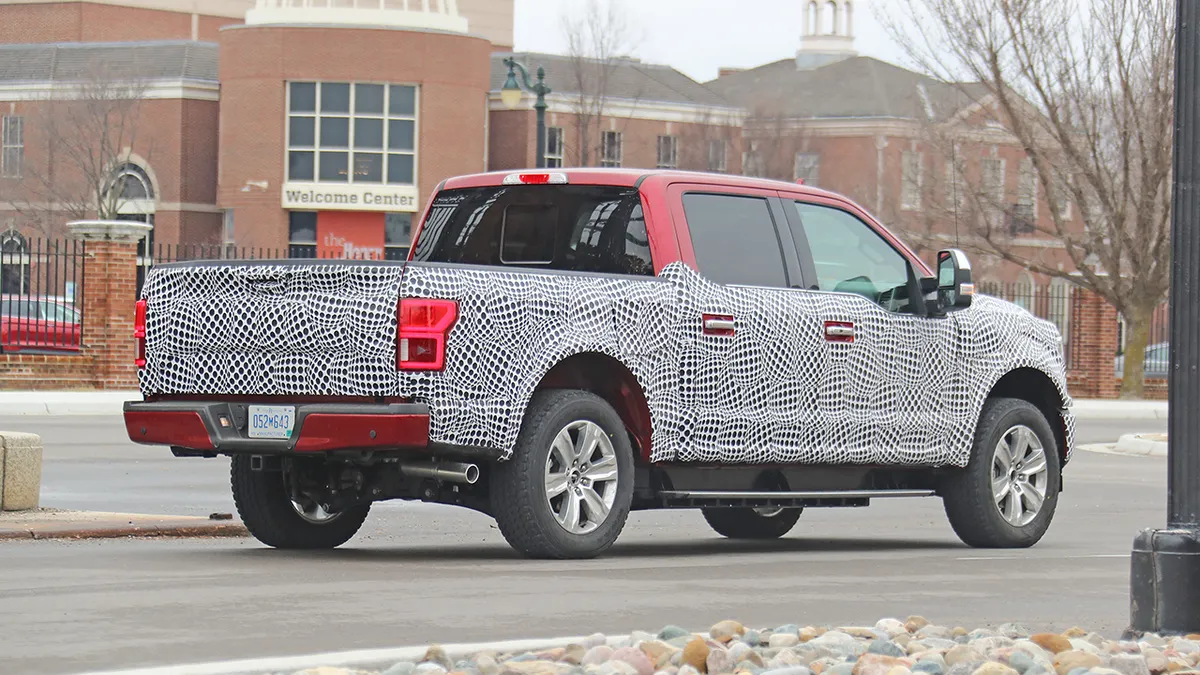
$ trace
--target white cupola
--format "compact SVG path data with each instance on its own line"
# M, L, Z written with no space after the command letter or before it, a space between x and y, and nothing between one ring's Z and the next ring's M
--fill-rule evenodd
M854 8L851 0L801 0L803 7L801 44L796 56L797 69L808 70L857 55L854 45Z
M468 33L468 20L458 14L457 0L257 0L255 6L246 13L247 25L331 25L378 26L383 27L439 30L460 33Z

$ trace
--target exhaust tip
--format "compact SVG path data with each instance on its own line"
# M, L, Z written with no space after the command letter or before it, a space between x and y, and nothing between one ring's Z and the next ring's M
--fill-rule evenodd
M467 484L476 484L480 477L480 470L478 466L474 464L469 464L465 466L464 475Z

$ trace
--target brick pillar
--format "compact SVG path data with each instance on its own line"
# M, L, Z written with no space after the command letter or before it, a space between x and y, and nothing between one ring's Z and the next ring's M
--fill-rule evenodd
M1114 399L1119 396L1120 390L1114 364L1118 346L1119 332L1117 311L1103 298L1091 291L1076 288L1072 294L1069 339L1068 383L1071 395L1076 398Z
M136 343L132 335L135 310L137 244L152 228L149 224L120 221L78 221L67 224L72 237L85 241L85 259L83 275L83 349L94 361L96 387L100 389L133 389L137 387L136 359Z

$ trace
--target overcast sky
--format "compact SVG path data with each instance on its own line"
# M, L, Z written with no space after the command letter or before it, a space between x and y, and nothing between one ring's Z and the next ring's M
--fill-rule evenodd
M801 7L808 0L600 0L621 3L631 26L642 40L633 55L645 61L670 65L703 82L715 78L719 66L752 67L794 56L799 44L801 32ZM563 15L581 14L587 0L516 0L516 50L566 53L566 43L562 28ZM854 3L855 45L860 53L896 63L905 62L902 53L889 37L877 17L878 7L889 0L858 0Z

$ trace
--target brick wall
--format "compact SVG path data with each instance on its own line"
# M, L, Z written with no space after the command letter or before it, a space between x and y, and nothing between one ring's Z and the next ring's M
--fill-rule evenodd
M1116 310L1097 294L1078 288L1072 296L1072 303L1068 373L1068 385L1071 395L1076 398L1117 398L1120 390L1120 381L1114 377L1114 358L1117 352L1119 334Z
M107 42L153 40L189 40L193 38L193 24L191 11L171 11L74 1L8 5L0 6L0 44L58 42ZM216 41L220 28L243 23L240 19L199 14L197 24L199 40Z
M84 262L81 289L83 318L81 351L76 354L48 354L0 353L0 389L21 390L133 389L137 386L135 359L137 343L132 336L135 308L136 284L136 239L110 234L104 240L94 233L77 233L78 238L84 238ZM126 223L117 226L127 232L135 226Z

